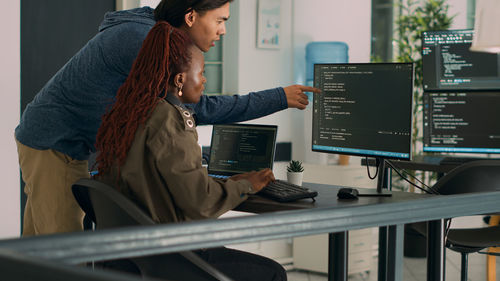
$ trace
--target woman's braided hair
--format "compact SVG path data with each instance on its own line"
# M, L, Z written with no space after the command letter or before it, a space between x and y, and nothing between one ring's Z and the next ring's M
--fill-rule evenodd
M174 85L173 81L176 74L185 71L191 61L190 47L194 45L186 32L173 27L165 21L158 21L150 31L145 39L137 57L126 80L117 92L116 99L111 108L103 115L101 124L96 137L96 148L98 152L96 160L99 174L108 172L113 165L120 166L124 163L138 127L148 119L161 98L166 96L169 85Z

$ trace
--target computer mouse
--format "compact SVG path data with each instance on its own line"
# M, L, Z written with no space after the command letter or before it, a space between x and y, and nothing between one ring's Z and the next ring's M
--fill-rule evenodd
M342 188L338 191L337 195L339 199L357 199L359 193L357 189L353 188Z

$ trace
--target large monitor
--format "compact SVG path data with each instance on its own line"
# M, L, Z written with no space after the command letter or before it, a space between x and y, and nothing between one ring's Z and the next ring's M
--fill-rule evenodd
M500 91L482 91L478 92L464 91L458 91L454 92L425 92L423 100L424 104L423 119L424 117L423 131L424 135L423 144L423 152L451 153L500 153L500 122L496 121L500 119Z
M427 31L422 33L423 86L425 91L439 91L448 90L452 91L461 90L491 90L500 89L500 55L477 52L471 52L469 49L471 45L474 32L473 30L449 30L445 31Z
M383 182L384 158L410 160L411 156L413 77L414 72L413 63L351 63L349 64L314 64L314 86L323 90L318 94L314 94L313 107L312 151L373 157L378 158L379 168L379 193Z

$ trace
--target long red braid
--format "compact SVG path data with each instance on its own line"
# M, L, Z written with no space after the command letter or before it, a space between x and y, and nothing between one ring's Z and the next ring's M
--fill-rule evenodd
M102 122L96 137L96 148L98 152L96 162L100 174L107 172L115 164L119 167L124 163L138 127L147 120L161 98L165 98L169 85L173 85L173 80L175 75L185 70L191 60L190 47L193 43L187 34L164 21L160 21L152 28L145 39L137 57L126 80L117 92L116 99L110 110L102 116Z

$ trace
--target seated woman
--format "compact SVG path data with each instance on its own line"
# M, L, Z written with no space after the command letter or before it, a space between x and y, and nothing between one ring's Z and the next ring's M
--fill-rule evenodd
M119 89L114 103L104 116L97 134L96 148L99 152L96 161L98 168L98 179L115 187L138 205L158 223L166 223L188 221L217 217L246 200L249 194L257 192L275 178L269 169L235 176L226 180L216 179L208 176L206 168L202 167L201 150L197 142L197 133L192 113L182 104L198 102L204 89L204 58L201 51L196 47L184 32L171 26L165 22L158 22L148 34L125 82ZM286 280L286 274L281 265L267 258L227 248L219 248L196 251L199 256L234 280Z

